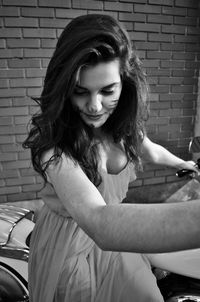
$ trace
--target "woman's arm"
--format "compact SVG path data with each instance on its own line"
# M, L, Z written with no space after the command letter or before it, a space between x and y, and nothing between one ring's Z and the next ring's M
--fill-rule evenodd
M153 142L146 136L144 136L143 143L142 142L141 156L145 161L156 164L163 165L171 167L178 169L188 169L193 170L198 173L198 169L194 166L196 164L192 161L185 161L178 157L174 155L166 149L160 145L157 144Z
M85 174L79 166L74 164L71 160L62 155L62 158L57 165L51 164L47 171L49 181L52 183L59 198L66 209L77 223L102 249L107 250L150 253L155 252L163 252L200 247L200 200L187 203L151 205L149 204L142 205L138 204L126 204L106 205L101 195L95 186L89 180Z

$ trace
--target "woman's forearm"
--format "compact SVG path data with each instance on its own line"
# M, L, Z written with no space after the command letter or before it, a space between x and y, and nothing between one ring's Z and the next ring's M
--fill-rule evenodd
M114 250L132 252L155 253L174 251L200 247L200 200L196 200L194 201L186 202L175 204L142 204L144 205L132 204L108 205L101 208L100 223L97 233L97 242L103 250Z

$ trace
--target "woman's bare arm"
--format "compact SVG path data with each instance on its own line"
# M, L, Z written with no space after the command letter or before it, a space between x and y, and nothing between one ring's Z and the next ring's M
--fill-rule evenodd
M163 252L200 247L200 200L174 204L126 204L106 205L101 195L95 186L89 180L81 168L63 155L61 161L56 165L52 164L48 169L47 173L50 181L53 185L62 203L67 210L80 227L104 250L109 250L150 253L157 252Z

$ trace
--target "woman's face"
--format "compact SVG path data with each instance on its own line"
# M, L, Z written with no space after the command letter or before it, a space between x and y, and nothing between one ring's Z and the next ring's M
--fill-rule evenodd
M93 66L84 66L81 68L79 78L72 95L71 101L76 111L78 111L82 120L88 125L94 128L99 128L106 122L109 117L113 112L117 106L121 92L122 88L120 73L120 64L118 59L112 61L99 63Z

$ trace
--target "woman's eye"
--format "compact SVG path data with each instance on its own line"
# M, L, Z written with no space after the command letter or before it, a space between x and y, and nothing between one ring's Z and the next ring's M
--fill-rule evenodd
M101 93L105 95L110 95L114 93L114 90L102 90L102 92Z
M87 91L85 90L81 90L75 89L74 92L75 95L86 95L87 93Z

